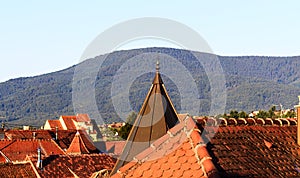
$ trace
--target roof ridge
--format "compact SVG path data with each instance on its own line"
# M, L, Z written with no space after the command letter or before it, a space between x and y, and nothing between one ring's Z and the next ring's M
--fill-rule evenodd
M87 148L84 141L83 140L81 136L81 134L78 135L80 140L81 140L81 142L83 145L85 150L89 153L91 152L87 149Z
M71 175L72 173L75 178L79 178L78 174L77 176L76 174L73 170L68 167L68 169L71 173Z
M90 153L85 144L82 138L80 133L77 131L74 137L73 136L72 142L71 142L69 147L66 151L66 153L75 154L73 153L68 151L72 148L78 146L80 154L84 153L82 152L84 151L88 153ZM78 139L78 145L75 145L75 141L77 141L74 139ZM81 145L83 145L84 150L81 149ZM74 153L76 154L78 153Z
M198 123L204 126L208 125L212 125L217 126L217 125L221 127L228 126L250 126L254 125L269 126L286 127L295 126L297 125L297 120L290 118L264 118L266 119L260 118L216 118L210 117L212 118L200 117L194 117L197 122ZM206 122L211 121L212 119L214 123L208 123Z
M52 139L51 138L51 142L55 144L58 148L60 150L64 153L64 156L66 154L64 150Z
M0 154L5 158L6 162L11 163L12 161L1 151L0 150Z
M183 140L181 137L179 147L173 147L165 152L167 155L171 153L181 146L185 143L189 142L191 146L190 149L195 153L194 155L198 163L201 167L201 169L205 176L215 173L217 170L212 162L212 158L209 154L199 132L200 132L195 123L191 117L189 117L169 130L169 132L151 144L151 146L142 152L137 155L134 160L123 166L118 170L117 170L116 174L118 174L126 177L126 176L130 171L135 169L145 162L150 161L154 161L158 158L151 160L151 156L149 157L150 154L155 154L155 151L164 148L169 143L167 140L174 138L179 134L184 134ZM198 149L201 148L201 150Z
M197 163L200 165L203 172L205 176L208 176L210 173L217 172L217 170L215 167L215 166L211 160L212 160L212 158L209 154L207 148L206 150L206 145L203 140L200 134L198 134L202 132L196 127L190 130L191 131L186 132L187 135L190 143L195 154L196 160L197 158ZM206 162L206 164L203 163ZM201 148L201 152L200 150Z
M36 167L33 163L30 158L30 156L28 156L26 157L27 160L27 158L28 157L28 159L29 164L30 162L31 167L36 175L38 177L36 178L41 178L41 177L36 168Z

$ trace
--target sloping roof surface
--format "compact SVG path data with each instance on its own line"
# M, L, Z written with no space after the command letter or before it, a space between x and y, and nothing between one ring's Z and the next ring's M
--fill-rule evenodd
M113 178L124 177L199 177L218 177L215 166L213 164L200 135L192 119L189 118L169 130L169 132L155 142L148 148L136 156L134 160L122 167L112 176Z
M64 122L68 130L75 130L77 129L74 123L75 120L76 122L77 117L75 116L61 116L61 118Z
M31 166L28 162L27 164L0 164L0 177L3 178L25 178L23 177L30 178L35 178L36 176L36 175Z
M176 111L168 95L162 80L159 71L159 67L157 63L155 76L151 87L147 95L139 113L132 128L127 140L126 144L121 155L116 164L115 168L113 169L113 173L122 166L133 159L133 157L145 149L149 147L151 143L163 136L169 129L173 127L179 122Z
M34 131L30 130L8 130L3 134L5 134L5 138L8 139L12 140L17 139L34 139L32 138L39 139L51 139L53 138L51 134L52 133L47 130L38 130Z
M259 125L247 126L235 125L237 126L222 126L218 128L211 126L207 126L204 128L202 136L205 138L215 136L208 141L207 147L213 159L213 161L219 171L223 177L300 177L300 166L299 147L296 141L296 133L297 129L296 126L263 126Z
M76 121L79 122L91 122L91 120L88 114L77 114L76 117Z
M58 128L58 130L63 130L63 128L60 122L60 120L47 120L47 121L49 124L51 129L55 129Z
M56 131L54 130L34 130L36 131L28 130L9 130L5 132L6 139L11 140L18 140L33 139L33 138L35 134L35 139L51 140L49 139L55 140L55 141L63 150L67 150L69 147L74 137L77 132L77 130L59 130L57 131L57 135L58 139L56 141L55 139L56 135ZM99 153L99 151L94 145L87 134L84 130L79 130L78 132L80 133L82 140L89 151L91 153ZM0 140L0 144L1 146L1 142Z
M0 151L13 162L21 162L25 160L27 155L28 156L37 155L37 149L40 148L42 149L42 153L46 156L52 155L56 155L65 154L61 148L52 140L1 140L0 143Z
M58 140L55 140L58 145L64 150L67 150L70 146L77 132L81 133L80 134L81 139L83 142L86 148L88 149L89 153L98 153L100 152L95 146L87 134L86 131L82 130L77 130L79 131L73 130L59 130L58 133ZM54 138L55 136L55 131L50 131L51 135L52 134Z
M115 161L115 159L110 156L106 154L85 154L83 155L68 155L62 156L64 155L51 156L44 159L43 160L43 168L42 170L38 169L37 170L40 176L43 177L75 177L74 174L79 177L89 177L95 172L105 169L109 171L113 168ZM32 157L30 158L33 163L33 165L36 165L37 158L36 157Z
M88 149L86 148L85 144L82 139L79 132L77 132L74 137L69 147L66 152L66 153L73 154L85 154L89 153Z

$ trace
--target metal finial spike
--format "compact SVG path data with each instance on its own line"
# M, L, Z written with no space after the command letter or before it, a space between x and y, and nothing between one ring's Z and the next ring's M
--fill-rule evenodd
M157 59L156 66L156 72L159 72L160 66L159 68L159 64L160 64L158 60Z

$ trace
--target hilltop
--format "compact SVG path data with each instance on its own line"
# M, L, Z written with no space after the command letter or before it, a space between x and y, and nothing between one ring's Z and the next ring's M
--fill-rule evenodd
M279 105L280 102L285 108L291 108L298 103L298 98L300 86L300 56L288 57L254 56L217 56L219 59L225 73L227 93L226 113L232 109L248 111L270 108L274 104ZM0 83L0 117L4 117L9 121L15 123L42 125L46 119L54 119L61 115L74 115L74 111L72 103L72 86L74 71L77 66L73 66L64 70L38 76L13 79L6 82ZM180 49L164 48L145 48L141 49L137 49L113 52L105 55L101 55L78 64L88 66L87 71L81 72L87 72L100 66L95 65L105 58L105 61L99 69L95 80L86 77L83 81L95 87L95 96L98 108L102 118L108 122L119 121L120 119L114 110L110 96L113 77L121 66L129 59L140 54L147 53L163 53L171 56L175 58L185 66L192 75L196 82L199 90L199 98L201 105L199 108L200 113L204 115L208 113L211 96L209 81L202 66L195 58L190 51ZM130 90L130 99L131 107L136 111L138 111L152 82L153 73L149 73L140 76L132 83ZM174 82L167 77L162 75L164 82L172 100L176 108L180 111L180 94ZM197 52L196 53L204 57L210 58L214 54L204 54ZM177 81L180 85L189 86L188 81ZM92 118L96 115L90 114Z

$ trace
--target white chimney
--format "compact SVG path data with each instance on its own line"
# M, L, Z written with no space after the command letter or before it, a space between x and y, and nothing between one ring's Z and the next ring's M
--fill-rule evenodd
M58 127L56 127L55 139L57 142L58 138Z
M33 132L33 139L37 138L36 137L36 132Z
M36 165L38 169L42 169L42 165L41 152L41 148L38 148L37 153L38 151L38 156L37 165Z

